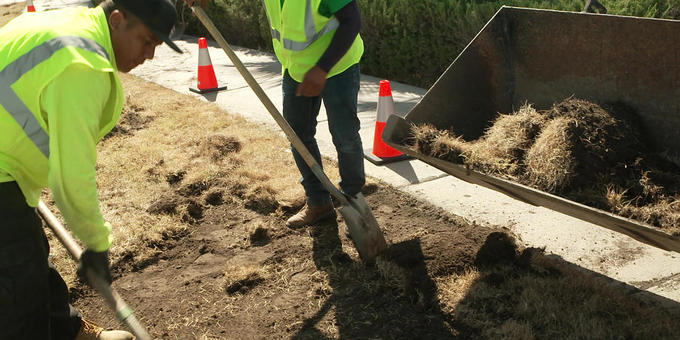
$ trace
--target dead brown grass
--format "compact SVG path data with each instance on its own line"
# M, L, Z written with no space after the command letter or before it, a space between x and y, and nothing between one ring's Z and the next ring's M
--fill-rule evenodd
M415 125L411 127L411 138L410 142L414 150L424 154L433 155L438 154L438 150L434 145L435 141L443 135L445 134L445 131L441 131L432 125L430 124L424 124L420 125Z
M680 199L676 198L666 198L650 204L638 206L628 203L622 206L614 208L617 213L624 216L639 220L654 226L680 226Z
M531 105L525 103L516 113L501 115L496 119L479 140L473 143L467 159L468 164L473 165L475 169L492 174L502 174L516 178L522 174L523 167L520 161L540 132L545 120Z
M574 176L578 161L572 153L576 137L575 127L577 123L573 118L563 117L559 117L547 123L545 127L538 136L526 155L524 161L526 165L526 170L525 179L527 183L541 190L549 192L562 192L570 183L573 176Z
M241 294L247 293L251 289L258 284L264 281L269 276L267 268L262 266L250 265L243 266L243 265L229 267L225 272L223 286L226 293L230 295Z
M16 3L5 5L0 6L0 27L4 26L8 22L25 11L26 5L23 1L19 3Z
M433 153L436 157L455 163L463 163L469 152L469 148L462 139L462 138L454 136L450 131L443 131L442 133L437 135L432 143Z
M606 277L585 272L573 265L541 255L542 250L532 249L533 255L525 257L530 261L522 265L499 266L486 270L473 270L438 278L439 298L446 312L450 312L467 327L481 330L476 339L541 339L548 338L571 339L609 339L618 338L641 339L651 329L672 329L673 318L660 317L639 301L625 299L613 288L617 285ZM631 326L631 314L638 320L647 320L644 325ZM494 301L510 301L506 306L496 306ZM672 333L667 333L659 338L666 338Z

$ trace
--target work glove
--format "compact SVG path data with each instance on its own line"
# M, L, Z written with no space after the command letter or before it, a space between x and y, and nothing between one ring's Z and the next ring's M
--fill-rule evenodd
M109 266L108 251L97 252L87 249L81 255L77 272L79 276L88 282L86 273L89 269L91 271L100 278L105 280L109 286L112 282L112 279Z

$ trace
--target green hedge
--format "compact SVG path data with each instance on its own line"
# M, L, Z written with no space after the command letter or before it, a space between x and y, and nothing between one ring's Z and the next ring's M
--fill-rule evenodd
M267 18L264 10L262 1L254 0L227 0L219 1L211 1L212 4L206 8L206 12L228 42L234 45L263 50L272 51L271 40L271 35L268 27ZM210 35L197 18L192 14L190 9L186 5L180 4L181 0L177 0L180 19L183 17L188 25L186 32L192 35L209 37Z
M369 74L427 88L431 86L499 8L503 5L576 11L582 11L585 1L565 0L521 0L499 1L449 0L358 0L362 11L363 25L362 34L366 44L366 50L361 64L363 72ZM612 14L660 17L668 17L672 15L679 19L680 0L619 0L613 1L601 0Z
M491 17L503 5L575 11L581 11L586 0L517 0L495 1L461 0L358 0L362 12L363 26L361 33L365 43L365 52L361 63L362 73L427 88L434 82ZM206 11L229 42L239 46L271 51L271 39L262 2L255 0L214 0ZM600 0L611 14L680 19L680 0ZM209 35L187 8L178 0L178 10L181 14L184 6L184 17L189 25L186 32L193 35Z

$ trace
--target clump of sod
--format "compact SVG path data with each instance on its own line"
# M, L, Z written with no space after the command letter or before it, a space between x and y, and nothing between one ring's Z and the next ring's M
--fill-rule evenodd
M469 152L469 148L466 142L458 136L456 136L450 131L443 131L442 133L436 136L432 144L433 152L434 156L447 161L460 164L463 163Z
M573 152L577 137L577 126L578 124L574 118L563 117L559 117L550 121L541 132L533 145L528 151L524 160L526 168L526 173L523 178L525 183L540 190L555 193L563 191L570 183L575 174L575 170L577 166L577 160L574 156Z
M418 152L426 155L430 155L435 156L436 153L434 149L433 145L435 141L443 132L430 124L423 124L419 125L411 125L411 137L409 141L411 148Z
M644 151L638 138L639 132L633 130L630 124L610 105L604 107L584 100L568 98L563 101L554 105L552 109L545 112L549 119L556 119L562 117L572 119L572 124L565 127L572 131L575 138L571 150L572 156L577 164L572 176L571 190L584 186L592 186L593 176L597 176L596 181L603 181L602 177L609 177L608 169L612 169L632 163Z
M492 174L502 174L514 179L522 173L523 167L521 160L528 149L533 143L545 122L545 118L540 114L529 104L525 104L518 111L511 114L501 114L486 131L482 138L471 144L467 159L467 163L477 170Z

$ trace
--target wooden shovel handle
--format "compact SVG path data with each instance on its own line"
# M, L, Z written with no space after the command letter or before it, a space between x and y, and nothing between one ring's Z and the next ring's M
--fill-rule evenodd
M133 310L129 307L118 293L103 279L89 270L86 274L89 281L105 300L115 313L118 320L124 323L132 332L136 336L137 340L152 340L151 336L147 333L145 329L133 314ZM41 200L38 206L38 211L40 215L69 253L74 260L78 261L83 251L69 233Z
M344 205L348 204L347 198L333 185L314 158L294 131L275 106L255 79L228 44L225 39L205 12L198 4L194 3L191 8L194 13L210 33L227 55L245 80L269 112L291 143L302 157L325 188Z

